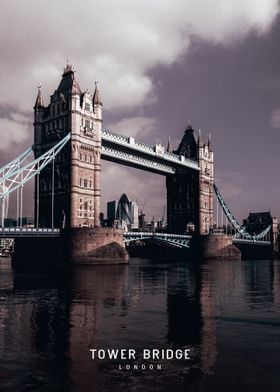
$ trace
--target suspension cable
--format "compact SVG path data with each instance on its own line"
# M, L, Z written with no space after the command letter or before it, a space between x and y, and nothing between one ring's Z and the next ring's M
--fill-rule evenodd
M242 237L246 239L255 240L263 239L270 230L271 229L271 225L270 225L260 233L257 235L252 235L247 232L244 226L241 226L237 220L235 218L226 204L220 193L220 192L215 183L214 182L213 187L216 195L222 209L223 210L226 217L233 227L235 232L235 237L237 238Z
M36 226L38 229L39 225L39 178L40 172L38 171L36 178ZM37 164L37 168L38 170L39 163Z
M34 177L39 172L45 167L49 164L53 157L57 155L60 151L70 139L70 132L61 140L49 150L33 161L29 163L17 170L15 170L8 175L5 175L5 180L6 184L5 189L0 190L0 200L6 195L11 193ZM0 178L0 183L3 182L3 178L4 177Z
M52 182L51 199L51 226L53 230L54 228L54 162L55 158L53 155L52 162Z

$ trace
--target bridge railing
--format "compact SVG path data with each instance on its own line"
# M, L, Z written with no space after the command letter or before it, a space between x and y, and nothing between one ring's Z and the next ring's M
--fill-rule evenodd
M157 237L174 238L180 238L189 239L193 237L191 235L179 234L161 233L155 232L124 232L124 236L136 236L134 237L143 236Z
M0 227L0 237L9 237L9 236L13 237L33 235L36 236L50 236L48 235L55 236L59 236L60 234L60 229L58 228L53 228L55 229L49 228L43 228L23 227Z

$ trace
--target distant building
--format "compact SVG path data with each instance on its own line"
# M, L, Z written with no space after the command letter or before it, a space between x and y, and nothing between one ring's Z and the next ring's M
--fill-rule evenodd
M107 203L107 226L114 226L121 227L126 230L133 230L139 228L139 209L137 203L134 201L129 200L126 194L123 194L120 198L118 202L116 201L111 201Z
M268 226L273 224L273 218L270 213L271 212L258 212L254 213L249 213L248 218L243 221L243 225L245 226L247 232L253 235L256 235L260 233L268 227Z
M7 227L13 227L20 226L20 225L24 227L34 227L34 218L32 217L22 217L22 219L21 220L17 222L17 220L13 218L5 218L4 222L4 226Z
M244 225L247 232L253 235L257 235L263 231L269 226L271 226L270 232L268 235L274 246L278 241L278 219L271 216L271 214L268 210L268 212L263 212L249 213L248 218L243 221L243 225Z
M108 202L107 203L107 217L108 221L114 221L116 218L117 208L117 204L118 204L116 200Z
M100 212L100 225L103 226L104 226L104 221L105 221L104 217L104 213L102 212Z
M34 218L32 217L23 217L22 220L22 226L27 227L34 227Z
M16 227L17 225L17 220L12 218L5 218L4 223L4 227Z
M139 227L139 208L137 203L133 201L131 201L131 229L138 229Z
M139 215L139 227L140 231L145 231L146 229L145 214L141 212Z

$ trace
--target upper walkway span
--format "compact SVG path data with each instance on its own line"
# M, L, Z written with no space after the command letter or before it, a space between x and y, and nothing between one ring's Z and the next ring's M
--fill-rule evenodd
M133 137L126 137L108 130L102 130L101 138L102 142L101 155L102 159L119 163L129 166L164 175L171 174L175 174L176 168L181 167L187 168L199 171L200 169L197 161L166 151L162 145L157 144L153 147L136 141Z

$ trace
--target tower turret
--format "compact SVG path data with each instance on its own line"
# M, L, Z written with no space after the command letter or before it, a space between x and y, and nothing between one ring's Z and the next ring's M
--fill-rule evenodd
M172 147L170 135L168 138L168 142L166 150L167 152L172 153Z
M41 89L42 89L41 83L39 83L38 87L38 91L34 107L34 140L35 144L37 143L41 143L42 130L42 126L44 113L45 111L44 102Z
M102 119L102 109L103 105L101 99L101 97L98 85L98 81L96 79L95 84L95 88L93 96L92 105L93 103L93 109L97 119L101 121Z
M42 87L40 82L39 84L38 87L38 92L34 107L34 109L36 109L43 108L44 106L44 102L41 90Z

